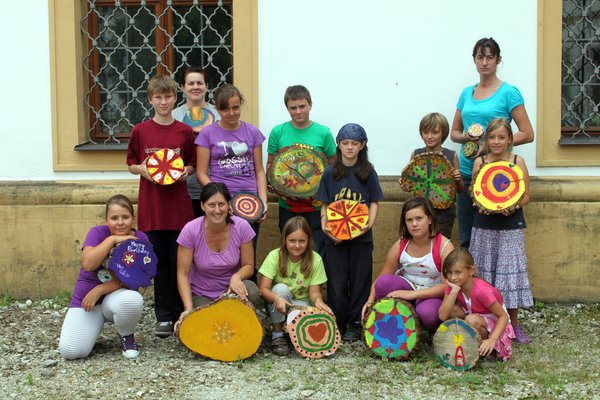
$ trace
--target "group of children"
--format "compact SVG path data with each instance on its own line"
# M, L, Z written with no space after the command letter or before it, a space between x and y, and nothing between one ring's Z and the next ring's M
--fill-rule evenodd
M290 349L281 328L289 306L311 304L335 315L345 341L360 340L361 318L367 308L380 297L393 296L415 303L417 314L427 328L434 330L441 321L451 317L466 317L485 339L480 352L487 355L494 349L506 360L510 355L510 340L518 328L517 313L521 296L529 294L522 228L524 223L522 208L528 201L527 195L515 207L501 214L483 215L476 222L470 249L474 261L465 249L454 249L449 240L454 220L454 211L433 210L426 199L412 198L404 204L401 220L401 238L391 249L379 278L372 284L373 229L383 195L375 169L368 159L367 135L362 126L353 123L344 125L334 139L329 129L310 120L312 100L305 86L288 87L283 100L292 120L274 128L269 137L267 169L278 150L291 145L304 145L324 153L328 160L316 197L311 199L279 198L279 226L282 234L280 247L271 251L258 270L260 292L268 307L273 325L272 344L275 354L288 354ZM252 226L257 235L260 222L266 217L266 179L262 159L262 142L266 139L257 128L240 120L242 96L233 85L224 85L216 93L216 110L220 118L196 135L190 126L173 118L178 85L169 77L160 75L150 79L147 96L154 109L154 117L133 127L126 162L131 173L141 175L138 202L138 231L133 229L133 209L128 201L111 198L106 206L106 225L92 229L84 243L81 270L60 339L60 352L66 358L81 358L89 354L104 321L114 322L119 332L124 357L136 357L138 353L132 330L141 315L141 296L136 296L113 280L103 284L97 279L96 271L113 246L132 236L147 238L152 244L159 260L154 284L156 324L156 336L170 336L183 308L177 285L177 239L183 227L195 217L185 180L195 177L202 186L214 181L226 183L233 194L240 190L254 192L265 204L265 215ZM326 206L341 199L361 201L369 208L369 218L360 235L350 240L340 241L328 230ZM424 152L444 152L454 166L458 190L464 190L456 154L441 147L448 134L448 123L442 114L432 113L424 117L419 128L425 147L414 151L411 157ZM486 154L475 161L476 166L499 160L514 160L527 174L523 158L511 154L512 132L508 121L501 119L490 122L486 134ZM149 175L145 165L146 158L160 148L174 149L183 159L185 167L182 179L170 186L157 185ZM181 88L202 107L207 87L203 71L197 69L183 74ZM507 282L503 261L508 248L520 257L519 272ZM503 235L506 226L517 226L522 235ZM321 284L327 285L327 303L321 296ZM500 292L487 282L499 287L508 301L505 307ZM498 249L494 246L505 240L509 241ZM177 109L180 114L192 111ZM131 305L126 308L112 304Z

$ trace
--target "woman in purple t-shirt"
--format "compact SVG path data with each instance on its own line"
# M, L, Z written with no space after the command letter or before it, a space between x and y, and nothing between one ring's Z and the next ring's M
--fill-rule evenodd
M252 224L253 229L258 236L259 224L266 217L267 207L267 189L266 176L263 164L262 147L265 137L255 126L240 120L241 107L244 103L243 97L236 87L227 83L218 88L215 99L215 105L221 119L212 125L205 127L195 142L197 146L197 165L196 172L199 182L203 186L212 181L224 183L232 195L242 191L249 192L257 195L262 201L265 207L262 218L257 222ZM253 248L256 253L256 238L253 242Z
M133 204L125 195L116 195L107 200L105 212L105 225L97 226L90 229L83 244L80 273L75 284L69 308L62 327L59 345L60 355L67 359L85 358L90 354L105 322L114 322L118 332L123 356L127 358L136 358L139 354L134 337L134 329L141 317L143 309L143 297L139 292L125 288L117 278L105 277L107 273L102 267L102 263L114 246L126 240L133 239L149 240L145 234L132 228L134 216Z
M176 241L179 243L177 273L177 282L184 309L175 326L175 330L183 319L195 308L209 303L225 293L234 293L242 299L251 301L257 309L263 305L257 285L248 279L253 275L254 269L252 240L255 234L247 221L229 214L231 196L226 186L219 182L210 182L204 186L201 195L201 206L205 215L194 220L185 225Z

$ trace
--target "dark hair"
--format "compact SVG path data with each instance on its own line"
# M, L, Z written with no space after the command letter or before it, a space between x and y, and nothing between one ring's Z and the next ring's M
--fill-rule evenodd
M372 173L373 173L374 169L373 165L369 162L368 155L368 149L367 142L363 142L365 146L358 152L357 161L353 168L354 168L354 174L361 184L365 184ZM349 168L343 164L341 152L338 141L336 151L336 157L333 166L332 175L335 180L340 180L348 174L350 166Z
M442 275L447 278L448 270L453 266L457 264L461 264L468 270L472 270L475 264L472 254L465 248L461 247L457 247L447 255L443 262L442 271Z
M294 85L288 87L285 92L284 97L284 103L287 108L287 106L289 101L293 100L297 100L306 99L309 105L312 105L312 101L310 93L306 87L302 85Z
M184 69L180 75L179 82L181 86L185 85L186 79L189 74L194 73L198 73L203 75L205 81L207 80L207 76L206 71L202 68L198 66L192 66L185 69Z
M421 136L424 133L432 130L439 126L441 131L442 137L442 143L446 140L449 134L449 124L447 119L441 113L433 112L425 115L421 120L419 126L419 132Z
M222 84L217 90L215 96L215 106L217 110L223 110L227 109L228 105L228 101L233 97L239 97L240 101L240 105L244 105L244 99L242 95L238 89L234 86L230 84Z
M207 202L210 198L216 194L221 194L229 204L232 197L227 187L224 183L218 182L210 182L203 187L200 195L200 199L201 203ZM229 213L226 217L226 223L229 224L235 223Z
M500 52L500 48L497 42L491 37L489 38L483 38L477 41L473 49L472 57L475 58L479 51L480 52L485 55L485 48L489 48L491 55L500 58L501 56Z
M429 201L425 198L421 197L412 197L404 202L401 215L400 228L400 237L404 239L413 239L406 224L406 213L412 209L421 208L427 216L431 218L431 223L429 227L429 235L431 239L436 236L439 230L438 220Z
M510 140L507 150L510 152L513 146L513 134L511 125L509 121L505 118L493 118L489 123L486 130L485 137L485 148L486 152L490 152L488 141L489 133L499 128L504 128L507 130Z
M307 235L308 239L307 247L302 259L301 272L306 279L312 274L313 251L312 242L312 233L308 223L302 216L295 216L288 220L282 229L281 238L281 242L279 262L279 273L281 277L287 277L287 263L289 255L286 243L287 237L291 234L299 230L303 232Z
M131 200L126 196L121 194L117 194L108 199L106 203L105 210L105 217L109 216L108 215L109 208L114 205L119 206L128 210L133 217L134 215L134 209Z

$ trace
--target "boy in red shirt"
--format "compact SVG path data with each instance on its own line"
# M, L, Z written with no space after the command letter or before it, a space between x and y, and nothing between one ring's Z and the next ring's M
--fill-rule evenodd
M191 201L187 191L186 176L193 174L196 161L195 137L191 127L173 119L171 112L177 100L177 84L170 76L158 75L149 80L147 91L148 99L155 111L152 118L138 124L132 130L127 153L127 163L129 172L136 175L141 175L138 200L138 228L146 233L152 243L158 259L157 274L154 280L155 310L157 321L155 332L156 336L167 337L171 335L174 322L178 319L183 307L178 292L176 274L178 245L176 240L183 226L193 219L193 210ZM153 152L164 148L172 149L181 156L185 166L183 175L172 185L159 185L151 178L146 167L146 160Z

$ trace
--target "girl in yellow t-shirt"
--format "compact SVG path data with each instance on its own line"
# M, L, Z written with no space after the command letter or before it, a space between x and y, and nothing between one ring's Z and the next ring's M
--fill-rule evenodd
M310 227L304 217L296 216L287 221L283 228L281 246L269 253L259 270L260 278L259 288L262 296L268 304L268 308L273 326L272 341L272 351L278 355L287 355L290 351L288 344L283 335L282 324L286 317L286 308L295 305L305 306L312 305L332 314L332 310L325 303L321 294L321 285L326 283L327 279L323 262L319 254L312 250L312 240Z

